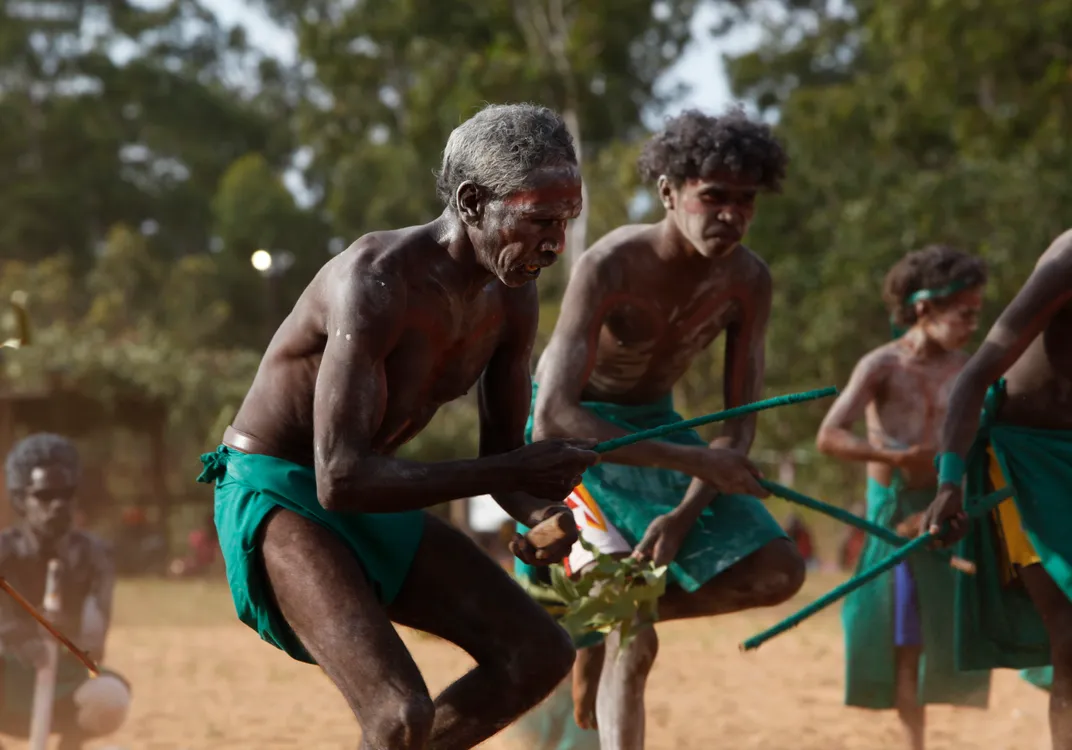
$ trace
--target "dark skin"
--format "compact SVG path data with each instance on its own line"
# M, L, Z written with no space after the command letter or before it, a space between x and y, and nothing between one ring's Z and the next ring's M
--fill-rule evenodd
M26 527L36 539L46 558L73 528L77 488L74 477L64 466L48 465L33 468L30 474L30 483L14 497L16 506L23 516ZM35 627L20 641L5 644L5 648L15 659L39 669L47 665L47 643L39 628ZM54 721L52 730L61 734L59 750L80 750L88 738L75 722L66 726ZM107 628L107 623L98 634L78 633L78 644L98 662L103 658L105 633ZM114 580L102 581L102 588L110 598Z
M320 501L329 511L371 513L416 510L455 498L490 493L513 518L533 527L527 539L515 538L514 549L526 561L541 564L562 558L577 537L571 514L561 502L597 458L590 441L551 441L525 446L523 436L531 392L529 365L539 307L533 280L563 249L566 222L580 211L580 178L575 166L534 171L523 189L501 200L469 181L457 189L457 206L425 226L369 234L324 266L274 337L234 426L257 439L260 451L315 467ZM479 745L545 696L568 670L574 656L568 638L547 614L465 536L428 517L421 545L398 598L384 610L352 554L323 527L281 509L265 524L261 546L267 574L283 616L347 700L362 727L362 748L458 750ZM477 384L481 429L480 459L422 464L394 457L395 450L422 430L441 405L462 395ZM430 632L456 644L475 657L478 666L433 700L391 621ZM546 525L557 527L568 517L568 532L545 545L532 541Z
M663 177L658 185L667 214L658 224L628 226L615 230L592 246L575 265L562 305L561 316L535 375L540 388L535 409L535 436L540 438L585 435L604 441L627 433L582 407L582 400L629 404L649 403L670 391L699 353L726 332L724 395L726 408L758 400L763 383L765 332L771 304L771 277L765 262L739 243L754 213L758 187L727 172L675 185ZM661 566L672 560L701 512L722 492L768 496L756 480L761 475L746 457L755 433L755 415L723 423L722 435L705 448L649 440L603 455L604 461L677 470L695 477L679 507L652 522L633 555ZM748 556L693 594L672 586L660 602L660 620L700 617L779 603L795 593L803 579L803 564L792 543L781 539ZM595 689L603 654L599 647L581 652L574 672L577 719L582 727L594 724Z
M816 437L819 451L843 460L866 462L868 475L886 487L890 485L895 469L907 488L933 487L937 476L933 464L939 429L947 409L951 386L969 357L961 350L977 327L982 301L981 289L968 289L941 301L920 301L915 304L916 322L905 335L870 352L857 364L847 386L827 414ZM918 673L921 649L915 646L896 648L896 703L910 749L921 750L924 746L924 708L918 701ZM854 435L853 426L863 418L867 424L867 438ZM918 518L903 521L913 528L918 527Z
M1072 430L1072 360L1067 343L1072 339L1072 230L1058 237L1042 255L1030 277L990 330L983 344L967 364L955 383L941 435L940 450L965 456L977 432L980 412L988 386L1005 375L1008 395L998 415L1000 422L1041 429ZM1020 578L1049 632L1054 677L1049 708L1053 750L1072 750L1072 604L1039 564L1020 569ZM919 528L938 534L947 522L949 530L940 537L943 546L952 545L966 533L961 487L947 483L940 486L935 500L924 515Z

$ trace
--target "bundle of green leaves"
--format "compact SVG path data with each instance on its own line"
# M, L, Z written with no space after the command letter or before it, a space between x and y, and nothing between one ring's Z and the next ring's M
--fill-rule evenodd
M569 578L560 564L551 566L551 587L523 579L518 581L532 597L544 607L575 640L592 632L607 634L616 629L620 630L621 648L631 642L637 623L657 621L657 602L666 590L667 567L627 557L620 559L601 553L582 538L580 544L595 557L595 565L575 580Z

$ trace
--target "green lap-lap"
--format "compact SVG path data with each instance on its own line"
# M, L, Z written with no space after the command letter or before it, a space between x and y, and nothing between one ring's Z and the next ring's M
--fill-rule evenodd
M720 495L702 513L668 570L668 581L692 593L735 563L776 539L788 537L758 498L742 495ZM584 473L582 482L607 518L633 547L639 542L651 522L680 504L692 480L687 474L669 470L601 462ZM643 405L624 405L602 402L582 402L582 406L601 418L631 433L682 421L682 417L673 409L672 398L668 395L658 401ZM695 430L682 430L659 439L682 445L708 446ZM518 575L533 577L533 568L517 562L515 569ZM531 413L526 431L526 440L531 442L533 423ZM533 407L538 388L533 385Z
M365 514L326 511L318 501L314 469L267 455L246 454L221 445L215 452L201 456L204 469L198 481L215 483L215 521L231 594L239 620L258 632L262 639L284 651L294 659L308 663L316 663L279 613L267 580L258 543L258 533L268 515L277 508L283 508L320 524L334 533L352 552L362 567L379 600L386 605L395 599L405 580L420 542L423 529L423 512Z
M1072 597L1072 435L1072 431L1040 430L998 423L995 418L1004 394L1004 381L1000 381L988 391L977 437L966 459L966 508L971 509L971 500L982 497L990 489L987 446L991 445L1008 483L1016 490L1015 500L1025 532L1046 571L1066 596ZM976 563L977 575L959 577L957 591L957 664L960 669L1012 668L1019 669L1046 667L1050 662L1049 640L1042 621L1020 582L1003 583L999 542L990 515L973 521L969 532L959 545L958 554ZM1041 673L1026 674L1029 679Z
M957 573L940 557L922 551L908 560L915 585L923 642L923 655L920 660L918 696L920 703L986 707L989 696L990 672L957 672L955 664L953 605ZM894 708L895 702L896 666L894 626L895 604L893 571L888 571L845 597L842 613L846 653L846 705L874 709ZM868 478L867 517L871 522L893 530L905 518L926 508L935 496L935 489L907 490L884 486ZM870 534L861 552L856 573L868 569L897 549Z

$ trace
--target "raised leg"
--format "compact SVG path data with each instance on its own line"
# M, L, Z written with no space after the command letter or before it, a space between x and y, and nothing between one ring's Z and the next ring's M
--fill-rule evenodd
M646 682L658 651L658 640L654 626L648 625L637 625L642 628L625 648L621 649L618 631L611 632L606 641L606 655L596 701L596 711L599 729L601 750L643 750L645 742L645 694Z
M788 539L776 539L733 565L692 594L676 587L669 588L659 602L659 620L663 621L720 615L760 607L776 606L794 596L802 586L805 578L805 565L795 545Z
M1053 666L1053 682L1050 694L1050 725L1053 750L1072 750L1072 603L1040 565L1035 564L1021 570L1021 577L1030 596L1043 621L1049 636L1051 647L1051 662Z
M475 659L478 666L448 687L435 701L435 718L427 747L431 750L460 750L472 748L498 732L542 700L568 675L574 659L574 649L565 631L466 536L429 515L421 545L403 589L388 611L394 622L437 635L458 645Z
M264 525L261 548L267 575L281 613L311 655L342 693L362 728L361 750L425 750L436 711L418 668L382 608L355 557L336 536L322 526L285 510L276 511Z
M895 697L897 713L905 732L907 746L912 750L924 750L925 707L919 703L919 666L922 649L916 646L903 646L896 649L896 674Z

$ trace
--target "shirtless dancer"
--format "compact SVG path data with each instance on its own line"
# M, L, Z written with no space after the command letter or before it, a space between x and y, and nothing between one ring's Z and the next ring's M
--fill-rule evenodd
M945 521L952 527L943 540L949 545L961 538L977 552L986 550L991 526L964 520L962 480L966 476L970 498L982 491L1008 484L1016 489L1015 501L1004 502L994 514L1001 541L996 550L1006 574L1001 586L1003 604L1015 605L1014 596L1020 592L1038 623L1043 649L1033 663L1007 661L994 666L1029 667L1053 663L1050 709L1053 750L1072 750L1072 506L1068 503L1072 477L1072 299L1072 229L1059 236L1042 255L1027 282L991 328L983 344L967 363L954 385L941 433L939 464L940 485L935 500L925 514L920 528L937 532ZM983 586L990 559L979 554L979 573L964 585ZM984 633L993 633L1000 620L976 623ZM1030 631L1021 620L1014 635L1025 635ZM981 488L980 475L988 480Z
M216 452L204 455L201 481L215 481L217 527L237 614L246 624L297 660L319 664L341 691L361 725L363 750L457 750L475 747L541 700L568 674L575 652L562 629L468 538L421 509L457 498L490 493L512 517L534 528L527 538L514 538L514 549L525 561L545 564L566 554L577 535L563 500L597 458L590 441L548 441L525 446L523 435L530 397L530 355L537 327L538 303L534 281L563 249L566 224L581 208L581 185L572 141L560 117L544 107L489 106L454 130L446 145L436 190L446 205L443 215L426 225L366 234L320 270L273 338L244 403ZM425 464L394 457L397 449L423 429L441 405L465 394L477 383L481 424L480 459ZM467 651L478 665L431 701L425 682L391 622L436 634ZM557 542L539 546L537 531L562 530Z
M771 276L765 262L740 243L754 214L757 192L778 189L788 159L768 128L736 110L716 119L691 110L675 118L646 145L639 164L643 176L656 184L666 217L656 224L625 226L609 233L583 254L573 270L557 325L537 368L532 431L534 438L580 436L605 440L681 419L673 410L670 392L697 354L726 332L724 403L727 408L760 399L763 384L765 332L771 301ZM670 563L670 585L658 608L660 620L708 616L781 603L800 589L805 566L792 543L756 497L766 495L756 480L758 473L745 456L754 438L755 415L725 423L720 437L709 445L692 430L607 453L569 499L582 535L604 553ZM616 658L616 636L610 637L605 659L603 644L581 651L574 671L576 719L582 727L592 726L597 715L603 750L644 747L644 686L658 648L655 630L643 628L621 659ZM569 572L581 575L593 558L577 543L566 562Z
M903 257L887 274L883 292L895 327L908 330L893 341L870 352L858 362L846 387L822 423L817 439L818 450L843 460L867 462L867 516L870 521L913 538L920 514L933 498L937 478L934 462L938 433L953 381L969 357L962 349L977 328L987 270L981 260L948 246L931 246ZM924 748L924 704L940 703L986 707L990 673L957 673L954 665L953 610L956 572L942 560L930 555L919 555L847 596L842 614L846 640L846 705L872 709L896 708L911 750ZM877 563L895 548L868 535L857 566L858 572ZM856 437L851 428L866 418L867 438Z

